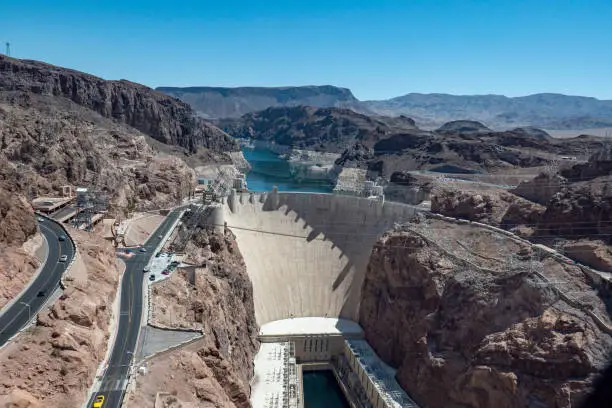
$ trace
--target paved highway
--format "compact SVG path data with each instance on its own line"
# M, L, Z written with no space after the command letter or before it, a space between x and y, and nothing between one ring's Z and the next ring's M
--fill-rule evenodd
M48 257L42 269L30 286L15 302L11 307L0 316L0 348L30 321L31 317L35 316L60 284L61 277L74 256L75 251L72 242L68 237L65 241L59 241L59 235L67 235L60 225L50 220L46 219L38 224L48 243ZM58 262L61 255L67 255L67 262Z
M98 392L92 395L91 399L88 403L88 407L91 407L96 396L101 395L105 396L104 408L119 408L122 403L123 397L129 376L129 370L135 350L139 333L141 328L141 321L143 309L143 282L144 276L143 269L147 264L150 258L155 255L153 252L161 242L160 236L164 236L172 226L180 214L183 208L172 211L154 233L153 232L143 246L148 250L144 253L136 250L134 256L125 260L126 268L121 285L120 314L116 338L107 367Z

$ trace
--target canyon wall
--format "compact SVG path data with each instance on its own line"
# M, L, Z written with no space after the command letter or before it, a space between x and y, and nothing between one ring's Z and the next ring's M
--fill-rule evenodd
M502 235L468 225L455 225L434 219L399 227L387 233L376 243L367 268L362 294L359 320L368 341L382 358L396 369L398 382L423 408L446 407L575 407L590 389L597 374L603 370L612 351L607 302L577 266L562 264L551 258L541 258L527 245L515 243ZM599 320L593 319L586 311L592 312Z
M194 266L184 271L177 271L167 280L154 285L151 292L154 317L152 323L160 327L166 327L201 330L204 335L201 339L185 347L153 358L149 363L149 373L145 376L138 377L136 391L130 398L130 406L141 407L153 407L154 397L158 391L169 395L159 397L165 402L178 401L185 406L209 406L233 408L250 408L250 382L253 375L254 356L258 348L257 334L258 328L255 319L252 286L247 274L245 265L232 232L216 233L197 226L196 230L186 248L187 262Z
M199 147L207 148L218 152L238 150L238 146L233 139L216 127L195 116L194 112L186 103L142 85L125 80L109 81L81 72L36 61L16 59L0 55L0 92L21 92L66 98L81 106L94 111L107 118L111 118L128 125L164 143L178 145L194 151Z

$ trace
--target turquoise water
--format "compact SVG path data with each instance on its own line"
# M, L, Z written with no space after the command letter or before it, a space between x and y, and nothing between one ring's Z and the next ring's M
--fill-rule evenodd
M247 183L249 190L256 191L271 191L273 186L277 186L280 191L314 192L327 193L332 191L333 186L329 181L311 180L298 182L290 176L290 170L289 165L286 160L281 159L277 154L267 150L253 149L243 148L243 155L253 168L247 174Z
M304 408L350 408L332 372L328 370L324 371L303 371Z

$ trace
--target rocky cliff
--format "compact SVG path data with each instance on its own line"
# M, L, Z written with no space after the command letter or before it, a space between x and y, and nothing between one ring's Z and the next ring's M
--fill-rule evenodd
M168 280L153 287L154 323L164 327L202 329L204 334L203 338L190 346L152 360L150 374L139 379L138 388L131 400L138 406L153 406L147 396L148 389L171 393L182 404L192 404L198 406L249 408L250 384L253 373L253 359L258 347L252 288L245 265L233 235L228 231L224 234L215 233L199 227L186 247L187 261L195 266L185 271L176 273Z
M134 128L164 143L183 146L193 152L202 147L218 152L235 151L239 149L233 140L217 128L195 116L189 105L145 86L124 80L116 81L109 81L84 73L35 61L15 59L0 55L0 92L8 92L15 91L66 98L79 105L96 112L106 118L111 118Z
M510 240L504 236L467 225L456 225L433 220L400 227L384 235L375 246L368 267L362 292L360 322L370 343L384 360L397 369L397 380L423 408L434 407L574 407L583 399L598 374L605 366L612 352L612 341L606 301L577 267L561 264L551 258L538 258L529 247Z
M339 107L352 108L356 110L363 109L349 89L332 86L303 86L299 87L242 87L234 88L212 87L189 87L185 88L169 87L160 87L156 90L180 99L188 103L201 115L208 118L232 118L271 107L283 107L303 105L317 107Z
M9 191L4 183L0 182L0 249L0 280L2 284L0 288L0 309L17 295L27 284L40 264L34 255L35 249L43 243L41 235L37 234L38 230L32 208L27 202L24 197Z

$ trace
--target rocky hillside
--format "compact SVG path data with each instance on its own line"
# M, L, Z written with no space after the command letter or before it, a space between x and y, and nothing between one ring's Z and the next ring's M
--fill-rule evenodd
M85 186L108 194L111 206L117 208L151 208L175 203L179 197L185 197L195 181L194 172L180 158L156 153L147 142L147 136L130 127L103 117L97 113L63 98L20 92L0 92L0 179L9 191L21 194L29 198L47 194L57 194L62 185Z
M527 407L576 407L589 391L595 378L605 367L612 352L611 323L606 302L579 268L547 258L539 258L529 247L492 232L467 225L457 225L434 220L402 226L384 235L373 249L362 291L360 322L370 343L385 361L396 368L398 381L423 408L436 407L502 408Z
M371 145L385 136L405 130L416 130L414 122L408 118L379 118L357 113L349 109L335 108L317 108L306 106L270 108L263 111L247 114L239 119L218 121L219 126L233 136L239 138L251 138L301 149L340 153L344 151L348 144L352 144L358 141Z
M405 115L417 118L420 125L437 126L445 122L461 119L481 121L492 127L499 128L511 128L519 126L533 126L551 129L581 129L601 127L609 127L612 123L612 101L586 97L555 94L537 94L521 97L508 97L500 95L460 95L412 93L387 100L363 102L363 106L381 115Z
M0 54L0 92L16 91L41 95L65 98L106 118L112 118L164 143L182 146L193 152L202 147L221 153L237 149L236 144L225 134L210 124L195 116L189 105L145 86L124 80L116 81L109 81L84 73L35 61L14 59Z
M218 121L219 126L235 137L250 138L293 148L338 153L343 153L337 164L347 167L366 168L388 179L395 171L418 170L429 170L453 173L477 173L508 170L513 168L541 166L551 162L556 155L584 156L585 147L593 148L601 143L598 138L588 137L558 140L552 138L542 130L530 128L519 128L501 132L493 131L479 122L467 121L449 122L433 132L419 129L413 120L404 116L393 118L360 114L348 109L300 107L269 108L263 111L247 114L241 118Z
M177 272L168 280L155 286L152 293L154 323L162 327L201 329L205 335L202 339L183 349L155 358L151 361L149 375L139 378L136 393L131 397L136 406L152 406L149 396L164 391L173 394L171 398L184 406L204 406L249 408L250 384L253 373L253 359L258 347L252 290L244 262L231 231L221 235L199 227L185 250L189 257L188 262L196 266L195 271Z
M359 101L354 97L350 90L333 86L303 86L299 87L243 87L233 88L211 87L189 87L185 88L169 87L157 87L158 91L180 99L189 104L201 115L206 118L236 118L248 113L263 110L269 107L287 107L303 105L318 107L340 107L360 109Z

